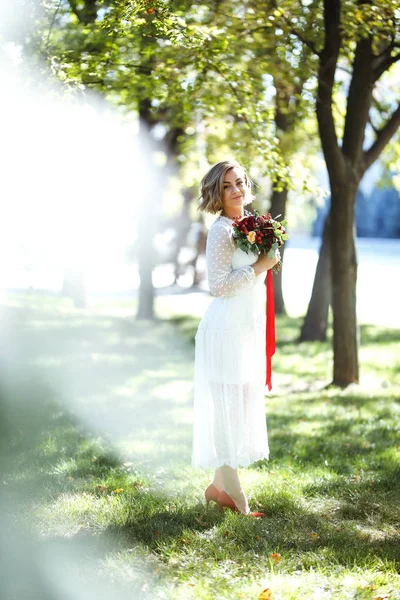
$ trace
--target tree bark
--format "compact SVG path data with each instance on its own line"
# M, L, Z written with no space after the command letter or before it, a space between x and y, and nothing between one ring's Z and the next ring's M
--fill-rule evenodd
M362 57L370 59L370 51L363 41L359 42L356 50L351 82L349 90L343 144L339 147L333 111L333 90L338 58L341 46L341 0L324 0L324 24L325 34L324 47L320 55L316 109L320 138L329 175L331 194L331 209L330 213L331 241L332 304L333 320L333 385L344 387L359 380L356 305L356 289L357 267L355 247L354 214L355 197L361 174L360 164L362 143L368 114L367 107L371 100L370 71L367 66L360 67Z
M332 288L333 330L333 353L334 357L333 378L333 385L344 387L359 380L358 344L358 334L356 306L357 263L355 239L354 214L355 198L359 183L352 178L349 166L346 178L339 184L331 185L332 192L331 211L331 254Z
M282 272L284 263L283 260L285 245L283 245L280 250L282 262L282 267L278 273L274 275L274 294L275 314L286 314L283 295L282 284ZM280 220L286 217L285 216L288 191L286 187L283 191L273 191L271 201L270 212L273 218L281 214Z
M330 218L328 214L325 222L321 245L313 286L311 297L308 307L307 313L304 320L299 338L299 342L310 341L325 341L326 337L329 308L331 301L331 258L330 235Z

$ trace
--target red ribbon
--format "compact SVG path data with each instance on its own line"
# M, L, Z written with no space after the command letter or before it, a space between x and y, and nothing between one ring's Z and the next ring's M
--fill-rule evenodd
M275 352L276 347L275 330L274 292L272 269L267 270L266 285L266 382L269 392L272 388L271 378L272 372L271 363L271 359Z

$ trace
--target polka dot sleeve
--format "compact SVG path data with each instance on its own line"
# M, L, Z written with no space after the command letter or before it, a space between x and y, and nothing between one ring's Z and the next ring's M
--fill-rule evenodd
M251 266L247 266L233 270L232 267L232 256L235 250L234 242L228 226L220 222L215 222L210 229L207 240L206 253L208 276L210 291L213 296L233 296L239 291L246 287L254 285L256 278L254 270Z

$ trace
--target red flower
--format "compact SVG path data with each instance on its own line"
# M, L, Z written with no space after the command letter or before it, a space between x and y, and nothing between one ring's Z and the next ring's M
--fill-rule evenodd
M254 230L254 229L256 225L256 221L254 216L250 216L248 217L247 218L247 225L248 229Z

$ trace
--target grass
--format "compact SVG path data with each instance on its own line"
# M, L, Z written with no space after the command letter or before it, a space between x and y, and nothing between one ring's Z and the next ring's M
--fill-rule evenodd
M381 598L400 599L400 405L400 331L363 325L360 332L362 384L343 390L324 388L332 371L330 343L297 344L298 319L277 318L278 346L273 365L276 392L266 399L271 457L240 473L252 507L264 510L264 519L253 519L205 507L202 495L211 475L190 468L191 412L191 382L194 352L193 339L198 320L189 316L151 323L133 324L130 305L96 305L89 310L75 311L67 303L51 298L9 297L4 302L9 324L14 322L13 341L19 340L18 361L9 363L2 387L1 490L3 514L8 516L16 546L21 561L28 565L26 583L31 591L44 583L34 572L44 572L53 586L62 584L67 597L258 599L270 589L273 599L366 599ZM2 576L12 597L29 597L15 592L24 587L6 561ZM39 559L31 566L34 555L46 557L47 571Z

